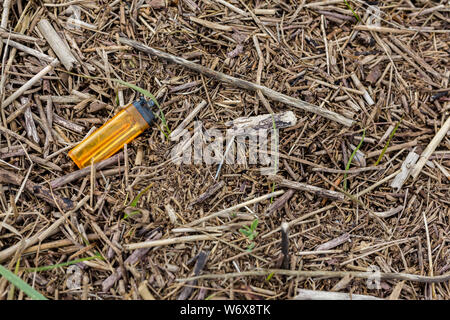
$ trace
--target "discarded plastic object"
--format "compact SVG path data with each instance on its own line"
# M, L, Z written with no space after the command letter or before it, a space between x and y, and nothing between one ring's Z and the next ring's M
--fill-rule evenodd
M121 149L127 143L131 141L149 127L154 117L151 108L154 104L153 101L148 101L142 98L140 100L129 104L115 116L94 132L69 152L69 156L77 165L80 169L90 165L92 161L95 163L107 159Z

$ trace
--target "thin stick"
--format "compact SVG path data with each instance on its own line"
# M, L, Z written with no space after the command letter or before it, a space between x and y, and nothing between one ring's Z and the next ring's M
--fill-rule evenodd
M37 145L32 142L26 138L25 138L18 134L0 125L0 131L11 136L16 139L25 143L35 150L39 152L40 153L42 153L42 149Z
M356 198L360 197L365 194L371 191L380 185L388 181L393 178L399 173L401 172L401 168L390 175L377 182L371 186L364 190L360 192L356 195Z
M440 164L435 160L433 160L433 162L439 169L444 175L449 181L450 179L450 174L447 169Z
M273 100L287 104L300 109L306 111L321 115L323 117L340 123L346 126L351 126L354 121L334 112L285 95L261 85L256 84L251 82L233 77L217 71L212 70L208 68L187 60L161 51L147 46L139 42L124 38L119 38L120 42L151 55L154 55L158 57L183 66L189 69L215 79L235 86L241 88L253 91L261 90L262 93Z
M231 207L225 209L206 216L196 220L190 223L185 225L184 227L191 227L211 219L220 216L226 215L234 211L249 205L253 204L258 203L267 199L283 194L285 192L282 190L278 190L280 191L273 192L247 201Z
M33 253L39 250L40 251L58 248L73 245L72 241L68 239L61 239L63 240L58 240L43 244L30 247L22 252L24 253L22 254ZM96 234L88 234L87 236L87 240L92 241L98 240L99 238L100 237Z
M297 123L297 119L295 115L292 111L287 111L274 114L266 114L255 116L247 117L243 117L237 118L233 120L225 122L225 125L232 127L231 129L234 135L239 135L244 134L250 130L254 130L254 131L262 129L268 130L288 128L293 126Z
M387 211L381 212L374 212L370 213L378 217L383 218L387 218L392 216L402 211L404 207L401 205Z
M56 171L63 171L63 169L54 163L45 159L39 157L34 155L29 155L30 159L34 162L41 165L52 169Z
M3 3L3 8L1 20L0 24L0 28L5 29L6 29L9 18L9 14L11 5L11 0L4 0ZM3 42L0 42L0 55L1 55L3 47ZM5 35L1 34L0 34L0 39Z
M8 124L18 117L20 115L26 111L28 107L32 104L32 101L28 100L28 101L13 112L10 114L6 120L7 125Z
M424 79L431 83L433 83L431 79L428 75L428 74L424 72L421 68L408 57L405 53L392 43L384 39L384 42L388 44L392 49L394 51L401 56L406 61L412 66L421 74Z
M41 102L39 99L34 99L36 100L36 104L38 108L39 114L42 121L43 127L46 137L46 142L48 139L48 142L53 142L54 140L51 133L51 128L48 121Z
M91 160L91 165L89 166L90 170L90 206L93 207L94 196L95 184L96 180L95 179L96 167L94 164L94 162L92 158Z
M275 42L276 43L280 44L278 39L275 36L261 21L247 5L245 1L241 0L238 0L247 10L250 15L259 28L272 38Z
M385 154L394 151L405 149L416 146L417 144L417 140L413 140L408 142L396 145L390 147L385 150ZM384 151L381 149L379 150L373 151L366 154L366 159L368 159L379 155Z
M65 210L69 210L74 207L74 203L69 199L53 195L49 189L42 186L29 180L26 180L25 189L33 195L44 200L56 208L58 206ZM24 180L22 176L12 173L3 169L0 169L0 183L8 183L20 186Z
M355 73L351 73L351 78L355 85L358 89L359 90L363 92L363 96L366 101L368 104L370 106L374 104L376 104L375 103L363 85L358 78Z
M177 279L178 282L183 282L204 279L228 279L252 276L267 276L271 274L300 277L306 277L310 278L315 277L340 278L346 276L350 276L356 278L363 278L365 279L374 277L374 272L342 271L303 271L276 269L266 269L264 270L260 270L220 274L208 274L192 277L180 279ZM438 276L431 277L404 273L379 273L380 280L401 280L425 283L435 283L446 282L450 280L450 273Z
M290 256L289 253L289 224L285 222L282 222L281 227L281 250L283 255L282 266L283 269L289 269Z
M222 31L231 31L234 29L230 26L222 25L223 24L214 23L206 20L200 19L192 16L191 15L190 20L196 23L211 29Z
M295 173L286 160L283 160L283 162L284 166L288 173L291 177L293 180L297 180L301 177L296 173Z
M324 15L321 15L321 25L322 37L324 42L326 57L327 70L327 74L330 75L330 61L328 44L326 35L325 26L325 20Z
M52 118L54 123L59 125L65 128L73 131L79 133L83 133L84 129L85 128L81 126L66 119L61 117L54 113ZM48 98L51 99L51 97Z
M351 93L354 93L360 95L364 95L366 91L362 91L357 89L349 88L332 84L309 76L304 76L304 79L309 80L328 87L335 89L335 90L342 89ZM351 100L346 100L349 101Z
M3 38L7 38L21 41L26 42L42 44L46 43L45 42L45 41L41 39L29 36L14 32L6 31L5 28L0 27L0 37Z
M67 221L67 216L72 213L72 211L68 211L51 225L46 229L38 233L31 237L17 243L0 252L0 263L2 262L11 256L20 248L26 249L31 246L38 242L42 242L48 237L55 233L63 223Z
M4 0L3 5L3 9L2 16L1 20L0 27L5 28L6 28L8 21L11 4L11 0Z
M204 201L211 196L221 189L222 189L225 184L225 183L222 179L220 182L216 183L211 186L202 194L196 199L190 203L190 206L192 206L196 204Z
M311 171L316 172L336 173L343 173L354 174L368 171L377 170L381 170L385 168L384 166L380 165L378 166L365 167L359 168L355 168L346 170L342 169L324 168L312 168Z
M33 164L32 162L27 173L21 184L19 189L14 199L14 204L16 204L22 192L25 187L26 183L28 180L30 174L33 168Z
M89 175L91 171L91 166L76 171L61 177L55 179L50 182L51 187L54 188L60 187L80 178ZM122 152L112 157L107 159L106 159L96 164L95 165L97 171L103 168L118 162L123 158L123 152Z
M69 48L66 44L61 38L47 19L43 19L39 21L37 26L39 30L44 37L47 41L54 52L66 69L69 71L78 63L74 56L72 54Z
M244 16L245 16L249 15L244 11L229 3L224 0L214 0L214 1L223 5L227 7L231 10L235 12Z
M426 216L425 211L422 212L423 216L424 223L426 234L427 246L429 265L429 274L432 278L433 276L433 265L432 260L433 262L432 255L432 250L431 246L430 237L428 226L428 224ZM434 287L433 285L433 296L435 296Z
M382 27L374 25L356 25L358 26L354 26L354 30L369 31L384 33L402 34L413 33L418 32L418 31L407 29L398 29L386 27Z
M8 43L8 45L12 47L22 51L30 55L32 55L36 57L40 60L46 61L46 62L50 63L55 59L41 52L23 45L19 43L12 40L8 40L4 39L2 43Z
M295 192L295 190L293 189L289 189L288 191L281 196L268 207L264 213L265 216L269 216L271 215L279 209L283 207L286 203L293 195Z
M338 0L324 0L326 1L313 2L306 4L303 5L303 7L308 8L314 8L323 6L328 5L336 4L338 3L342 3L342 1Z
M410 175L412 168L415 164L419 158L419 156L415 151L416 148L412 148L414 149L408 154L406 158L403 162L401 166L401 172L395 177L390 186L397 189L397 191L402 187L404 183Z
M53 102L50 96L47 100L46 107L46 114L47 122L51 133L51 131L53 123Z
M302 221L308 219L308 218L328 210L333 208L335 205L333 204L331 204L327 206L311 212L304 215L289 222L288 223L289 227L291 228L293 227ZM279 232L281 229L281 227L279 227L262 236L260 237L262 238L266 238L273 234L274 233Z
M20 171L22 169L20 168L15 166L11 164L10 164L7 162L1 159L3 158L0 158L0 159L0 163L10 167L16 170Z
M33 118L34 118L34 114L31 112L31 108L27 107L24 113L25 125L25 129L28 137L32 139L34 143L39 144L40 140L40 138L37 132L36 125ZM23 97L20 98L22 99L20 99L22 103L26 103L27 98Z
M450 115L445 122L444 124L431 141L422 153L419 159L415 165L411 172L411 176L413 177L413 181L415 181L419 175L423 167L428 160L428 159L440 143L444 137L450 129Z
M53 68L59 64L59 60L55 59L54 59L52 63L51 63L34 76L18 89L9 97L2 103L2 108L6 107L14 101L26 91L30 89L33 85L42 79L42 77L48 73L53 70Z
M442 76L436 71L423 59L416 53L413 51L406 45L401 41L395 37L391 36L388 38L399 47L410 55L419 65L424 67L427 71L439 79L442 79Z
M341 292L332 292L316 290L302 289L298 289L298 294L292 299L297 300L383 300L385 299L375 297L373 296L357 294L353 294Z
M102 283L102 290L105 292L109 291L109 290L116 282L122 278L124 268L118 267L113 274L112 274L106 279ZM144 248L134 251L124 262L125 265L133 265L146 255L150 248ZM161 233L157 229L151 233L146 239L146 241L155 240L159 239L161 237Z
M434 12L434 11L438 11L442 9L444 9L443 12L446 8L448 9L445 4L440 4L440 5L422 10L422 8L420 11L409 14L410 17L415 17L428 14Z
M156 247L182 243L199 241L210 240L214 240L213 236L220 236L220 234L214 234L212 235L200 235L186 236L167 239L148 241L123 245L124 250L132 250L146 248Z
M340 236L318 246L313 250L315 251L323 251L332 249L350 240L350 234L348 233L344 233L344 234Z

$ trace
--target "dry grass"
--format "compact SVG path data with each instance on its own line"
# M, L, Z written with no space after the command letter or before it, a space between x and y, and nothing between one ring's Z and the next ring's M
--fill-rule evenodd
M450 140L447 131L415 181L409 178L397 192L389 185L412 148L420 155L449 117L449 7L433 1L384 1L370 7L365 1L343 1L158 1L80 1L82 28L70 29L65 1L16 1L2 18L1 43L0 210L0 263L13 272L18 261L18 275L49 299L292 299L300 289L348 292L392 299L450 299L449 279L431 284L394 276L400 272L418 276L442 276L450 271L449 246L450 204L449 200ZM207 102L194 119L202 121L205 128L225 128L225 123L236 118L292 110L299 120L296 126L280 130L279 148L281 153L278 174L283 178L344 194L344 201L323 198L323 194L277 186L259 172L260 165L224 165L216 181L217 165L175 165L169 161L174 142L168 140L156 125L128 145L126 154L106 167L81 173L67 156L68 150L82 139L93 126L99 127L123 105L138 98L139 93L111 79L121 79L155 94L172 132L203 99ZM354 120L351 128L265 97L262 93L243 90L149 55L119 43L119 35L226 74L261 85ZM7 100L52 60L41 56L56 56L36 27L41 19L47 19L70 49L77 62L70 71L62 64L49 68L11 103ZM280 225L289 222L289 270L269 277L261 270L283 268ZM197 219L283 189L285 195L265 199L197 224ZM379 290L368 288L365 277L357 274L375 266L390 276L382 278ZM0 278L0 299L24 299L24 293L11 291L10 283ZM87 259L74 265L33 272L27 269L64 263L101 254L102 259ZM257 235L251 241L238 230L258 218ZM41 58L8 45L8 39L40 52ZM52 189L52 181L77 171L74 179ZM365 132L365 137L346 172L349 158ZM293 271L323 271L323 275L296 275ZM217 276L185 282L179 280L196 275ZM372 169L387 142L389 146L377 167ZM139 193L149 186L135 206L129 206ZM211 196L192 203L212 187ZM186 127L193 130L193 120ZM247 272L239 278L236 272Z

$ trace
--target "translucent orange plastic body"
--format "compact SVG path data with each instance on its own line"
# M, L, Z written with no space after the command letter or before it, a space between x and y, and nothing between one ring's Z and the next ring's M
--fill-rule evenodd
M70 151L68 155L77 165L80 169L90 165L92 160L95 163L107 159L121 149L125 144L130 142L136 137L149 127L149 123L142 116L133 104L130 104L121 111Z

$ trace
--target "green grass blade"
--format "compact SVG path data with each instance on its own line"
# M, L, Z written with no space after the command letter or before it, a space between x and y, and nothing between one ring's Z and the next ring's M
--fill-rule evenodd
M150 183L149 185L140 192L139 193L132 201L128 206L131 207L136 207L142 195L149 190L153 183ZM135 210L128 214L124 214L126 215L122 218L125 219L126 219L131 216L141 213L141 211L137 210Z
M48 300L48 299L36 290L29 285L16 275L1 265L0 266L0 275L10 282L14 286L22 291L30 297L31 299L36 300Z
M138 203L139 200L144 193L148 191L153 184L154 183L150 183L149 185L140 192L139 193L133 200L129 205L129 206L134 207L136 207Z
M356 19L360 22L361 22L361 20L358 14L357 14L346 0L344 0L344 2L346 5L352 12Z
M251 233L251 231L243 228L239 229L239 230L244 236L249 237L249 236Z
M266 281L270 281L274 274L274 272L273 272L269 274L265 280Z
M381 153L379 157L374 165L375 166L377 166L379 164L383 157L389 145L391 140L394 136L397 130L403 119L403 115L396 125L394 129L391 133Z
M97 259L102 259L104 258L100 255L95 255L97 256L92 256L78 259L58 264L40 267L32 268L25 269L25 271L30 272L38 272L45 271L61 267L69 266L75 264L85 261L87 261Z
M218 293L214 293L205 298L205 300L210 300L215 297Z
M363 134L360 142L351 155L348 161L345 169L346 173L344 175L344 179L343 184L345 192L347 189L347 171L349 170L351 163L357 152L360 148L364 140L365 136L365 128L363 131Z
M140 214L141 212L140 210L136 210L131 212L127 214L125 214L125 216L121 219L123 220L135 215Z
M272 184L272 186L271 193L275 192L275 187L276 185L274 181ZM274 202L273 201L273 197L270 198L270 203Z

